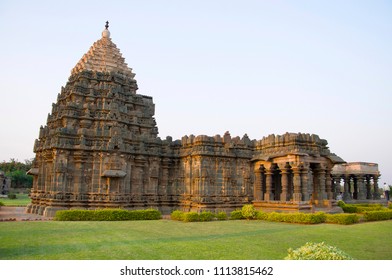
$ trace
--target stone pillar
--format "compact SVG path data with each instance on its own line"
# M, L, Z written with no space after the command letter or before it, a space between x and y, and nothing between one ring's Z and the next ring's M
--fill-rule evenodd
M358 195L358 199L361 200L365 200L366 198L366 187L364 183L364 179L366 179L362 176L360 174L357 178Z
M376 176L373 176L374 191L373 195L373 199L380 199L380 196L378 186L378 176L374 175Z
M355 175L353 178L353 199L358 199L358 191L357 178Z
M301 185L301 168L298 164L297 166L292 167L293 175L293 185L294 189L293 194L293 201L297 201L297 202L302 200Z
M343 199L344 201L349 200L351 199L350 190L350 176L348 175L347 174L344 178L344 186Z
M266 180L266 190L264 198L264 200L269 201L274 200L274 195L272 191L273 179L273 170L274 169L270 168L265 171Z
M326 173L324 167L321 165L317 172L319 183L319 187L318 200L321 202L323 200L327 199L326 184Z
M282 191L280 195L280 200L283 201L288 201L289 199L289 195L288 191L289 183L288 177L289 169L287 168L291 167L286 165L286 164L279 164L279 167L281 171L281 183Z
M327 167L326 170L325 177L326 175L326 182L325 180L326 188L327 198L328 200L332 200L333 199L332 184L331 169Z
M340 180L341 182L341 177L337 176L333 176L332 182L333 181L332 185L333 199L337 199L337 198L340 193L341 189Z
M372 199L371 188L370 176L366 176L366 199Z
M255 201L259 201L263 200L263 178L265 170L265 169L263 165L259 165L261 166L255 170L255 174L254 191L254 199Z
M309 193L309 170L309 164L305 164L303 167L301 174L301 183L302 189L301 187L302 196L302 200L306 201L310 200Z

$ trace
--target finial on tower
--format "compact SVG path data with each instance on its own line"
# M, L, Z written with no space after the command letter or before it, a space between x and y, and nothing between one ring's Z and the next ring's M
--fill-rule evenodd
M106 21L105 28L103 32L102 33L102 37L109 38L110 38L110 33L108 29L109 27L109 23L110 22Z

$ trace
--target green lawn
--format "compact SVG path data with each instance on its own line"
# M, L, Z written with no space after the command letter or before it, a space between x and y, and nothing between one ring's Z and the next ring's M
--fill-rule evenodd
M389 235L392 231L392 221L362 223L348 226L327 224L311 225L304 225L242 220L232 221L222 221L198 223L186 223L167 220L152 221L92 222L0 222L0 259L8 259L12 260L21 259L90 259L94 260L105 259L138 259L142 260L171 259L183 259L222 260L239 259L245 260L256 259L283 259L287 254L287 249L300 247L309 241L316 242L324 241L328 244L335 246L349 254L355 259L392 259L392 239Z
M0 201L6 206L27 206L31 201L30 196L29 198L28 194L16 194L17 198L15 199L4 198L0 198Z

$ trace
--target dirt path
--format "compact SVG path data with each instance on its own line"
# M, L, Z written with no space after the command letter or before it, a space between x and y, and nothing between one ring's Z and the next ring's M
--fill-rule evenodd
M44 221L51 220L51 218L44 217L40 215L34 214L29 214L25 213L25 207L12 207L2 206L0 209L0 221Z

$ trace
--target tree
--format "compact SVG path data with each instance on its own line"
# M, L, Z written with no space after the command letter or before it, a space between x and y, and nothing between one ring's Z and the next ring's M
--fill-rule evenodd
M26 173L32 166L33 159L27 160L25 160L25 163L20 162L17 160L13 158L12 157L8 163L4 161L0 163L0 170L4 171L4 172L6 176L11 178L11 186L14 188L30 188L32 187L33 179L31 175L27 175Z

